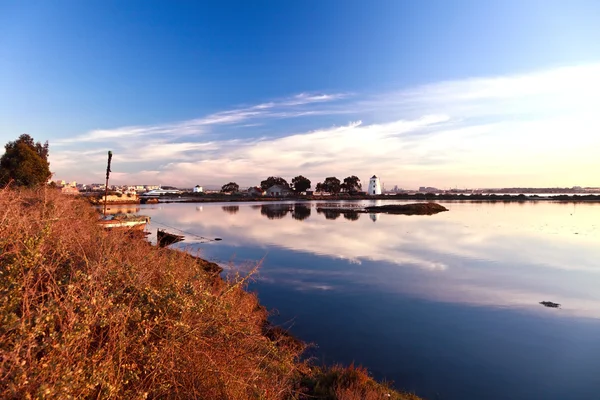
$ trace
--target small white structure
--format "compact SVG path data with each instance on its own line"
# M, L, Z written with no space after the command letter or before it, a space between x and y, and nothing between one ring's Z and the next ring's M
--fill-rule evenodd
M274 185L267 189L267 196L276 197L284 197L292 194L293 192L292 190L286 187L278 185Z
M199 185L196 185L193 189L193 193L202 193L203 191L203 187Z
M382 191L381 190L381 186L379 178L375 175L372 175L374 176L370 178L367 194L372 195L381 195Z
M146 197L153 197L168 194L181 194L181 191L177 189L164 189L160 188L158 189L152 190L148 192L142 193L141 196Z

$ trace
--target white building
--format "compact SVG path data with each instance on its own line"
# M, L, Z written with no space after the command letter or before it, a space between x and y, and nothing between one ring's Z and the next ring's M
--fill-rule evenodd
M193 192L196 193L202 193L203 191L203 187L199 185L197 185L193 188Z
M379 178L375 175L374 176L370 178L368 189L368 194L371 195L381 195L382 193L381 186Z
M273 197L284 197L293 194L292 190L284 186L276 185L274 185L267 189L267 195Z

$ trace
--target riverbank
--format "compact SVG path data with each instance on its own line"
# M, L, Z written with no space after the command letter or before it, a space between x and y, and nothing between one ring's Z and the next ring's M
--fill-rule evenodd
M252 197L240 195L210 194L196 194L166 195L156 199L161 203L185 202L190 203L221 202L242 202L299 201L351 201L374 200L397 200L420 201L458 201L481 202L517 202L534 201L583 202L600 202L600 195L560 195L550 196L528 195L519 195L473 194L469 195L461 194L426 194L418 193L416 194L376 195L375 196L365 195L352 195L344 194L319 196L321 195L296 195L284 197Z
M142 240L132 238L125 232L103 230L97 223L98 216L88 203L50 190L30 191L5 191L0 191L0 346L2 353L0 361L0 398L46 397L51 398L133 398L280 399L368 399L373 398L418 399L413 395L396 392L370 378L366 370L352 366L319 368L302 359L304 344L268 322L268 314L255 295L244 290L248 277L236 276L223 280L214 265L184 252L156 247Z
M600 195L588 194L562 194L542 196L533 194L529 195L521 194L447 194L419 193L409 194L401 193L393 195L352 195L348 194L326 195L294 195L283 197L249 196L244 194L200 193L184 193L180 194L168 194L157 197L131 196L108 196L108 205L152 204L163 203L200 203L223 202L241 202L320 201L347 201L380 200L437 201L496 202L554 201L559 202L600 202ZM86 199L93 205L103 205L103 197L100 195L83 194L79 196Z

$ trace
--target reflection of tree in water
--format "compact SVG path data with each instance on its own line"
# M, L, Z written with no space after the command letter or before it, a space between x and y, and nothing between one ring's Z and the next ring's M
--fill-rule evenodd
M297 220L303 220L307 218L311 215L311 209L309 206L303 205L295 205L293 210L292 217Z
M317 212L320 214L324 214L324 215L326 219L334 220L336 219L340 216L342 212L341 210L333 209L321 208L317 208Z
M251 205L251 207L250 205L251 209L257 210L261 208L261 205Z
M361 214L354 210L348 210L343 213L344 218L351 221L355 221L359 219Z
M262 204L260 213L270 219L280 219L284 217L291 211L292 205L286 204Z
M222 206L222 210L227 213L232 214L236 214L239 210L239 206L235 205L231 206Z

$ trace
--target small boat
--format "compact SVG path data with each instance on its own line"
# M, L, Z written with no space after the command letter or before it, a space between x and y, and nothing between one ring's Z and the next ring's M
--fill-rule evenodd
M150 222L150 217L141 215L131 214L117 214L113 215L106 215L100 219L99 224L103 227L107 229L115 229L138 230L144 230L146 224Z
M184 236L182 235L178 235L167 232L165 230L159 229L157 231L157 242L158 246L163 247L165 247L175 243L180 242L184 240Z

